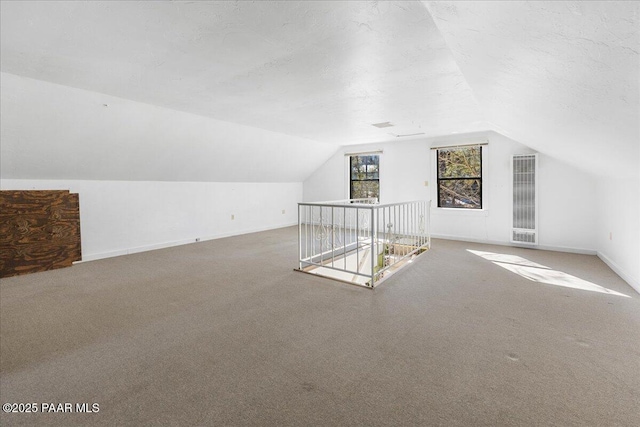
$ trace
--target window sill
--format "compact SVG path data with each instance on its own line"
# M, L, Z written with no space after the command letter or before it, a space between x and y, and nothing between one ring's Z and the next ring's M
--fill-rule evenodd
M473 209L451 208L446 208L432 207L431 212L435 215L468 216L488 216L489 212L488 209Z

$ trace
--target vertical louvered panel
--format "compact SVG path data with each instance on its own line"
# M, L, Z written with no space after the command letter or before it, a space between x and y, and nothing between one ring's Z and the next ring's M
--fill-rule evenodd
M537 154L530 154L526 155L513 155L512 160L513 202L513 227L511 240L515 243L523 243L529 245L536 245L538 240L537 219L537 187L536 183L537 175Z

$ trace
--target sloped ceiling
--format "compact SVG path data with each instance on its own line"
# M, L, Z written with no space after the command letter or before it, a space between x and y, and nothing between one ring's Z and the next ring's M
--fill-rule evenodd
M640 111L639 107L640 49L639 2L425 2L428 8L493 129L534 148L565 160L583 169L600 174L636 174L640 168Z
M278 1L252 2L44 2L2 2L2 71L32 78L84 89L335 145L388 140L395 134L425 133L431 135L476 130L483 127L478 107L448 48L423 4L418 1L390 2ZM391 129L378 129L371 124L388 121L396 125Z
M2 178L29 179L217 182L300 182L337 150L333 146L310 140L217 120L210 118L28 78L1 72L1 143L0 170Z
M113 167L105 166L100 177L85 169L77 179L125 179L218 180L221 175L206 170L208 157L222 152L236 160L260 149L260 161L254 161L255 176L271 176L275 180L302 180L339 145L400 140L395 135L424 133L423 137L492 130L595 173L613 173L639 167L638 90L638 2L318 2L312 1L254 2L1 2L1 49L3 83L17 89L27 81L4 76L14 75L91 91L90 95L73 92L76 106L94 100L101 107L99 93L167 109L150 113L154 123L164 122L169 110L187 113L194 117L177 120L185 126L195 122L204 133L216 133L221 125L229 135L245 134L241 151L233 148L237 138L199 137L196 142L158 131L162 152L180 153L161 162L148 156L154 145L147 141L136 149L138 133L122 135L129 143L112 146L123 152L129 163L113 158ZM3 97L2 153L3 177L8 164L15 172L30 175L34 156L43 151L39 141L51 129L26 129L15 109L22 105L19 92ZM63 164L67 170L96 160L91 149L77 150L90 134L83 130L73 136L75 164ZM170 172L186 165L202 174ZM392 128L376 128L371 124L390 121ZM272 173L272 169L291 169L297 167L295 173ZM270 131L265 139L247 128ZM111 138L92 141L96 145L114 144ZM139 165L135 175L124 173L130 165ZM37 89L28 93L37 104ZM57 88L47 86L46 92L61 93ZM244 126L232 130L226 123ZM96 149L109 154L109 146ZM305 148L291 151L295 143Z

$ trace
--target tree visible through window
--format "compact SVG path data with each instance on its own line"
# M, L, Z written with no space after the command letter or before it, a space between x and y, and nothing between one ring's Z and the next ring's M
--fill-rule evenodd
M379 187L379 155L357 155L350 157L350 199L365 198L370 198L374 197L379 199L380 194Z
M441 149L437 150L438 207L450 208L482 209L482 146L469 146Z

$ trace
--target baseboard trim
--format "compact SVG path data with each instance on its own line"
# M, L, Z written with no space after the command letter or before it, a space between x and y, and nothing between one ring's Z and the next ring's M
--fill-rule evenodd
M188 244L197 243L195 238L167 242L163 242L154 244L128 248L112 251L93 254L83 254L83 259L73 263L75 264L126 255L172 247ZM275 226L261 227L248 229L226 233L217 234L212 236L208 236L200 238L200 242L224 238L259 232L294 226L297 222L292 223L280 224Z
M597 255L597 251L592 249L576 248L559 246L537 245L537 249L549 251L553 251L571 253L589 255L593 255L593 256Z
M622 269L611 259L601 252L587 249L540 245L533 249L592 255L596 255L619 276L640 294L640 283L629 274ZM75 262L74 264L149 251L178 246L187 244L196 243L195 238L176 241L166 242L94 254L83 255L82 261ZM297 222L273 226L253 228L234 232L217 234L217 235L200 238L200 241L206 241L277 229L289 227L297 225ZM487 240L437 234L431 234L432 238L448 240L513 247L520 247L509 242Z
M598 250L597 256L619 276L633 288L637 292L640 294L640 283L637 281L630 275L622 269L612 260L604 254Z
M525 246L520 246L510 242L468 238L448 235L432 234L431 237L436 239L453 240L475 243L514 247L525 248ZM527 247L526 248L550 251L564 252L589 255L595 255L598 253L594 250L581 248L575 248L559 246L541 245Z

